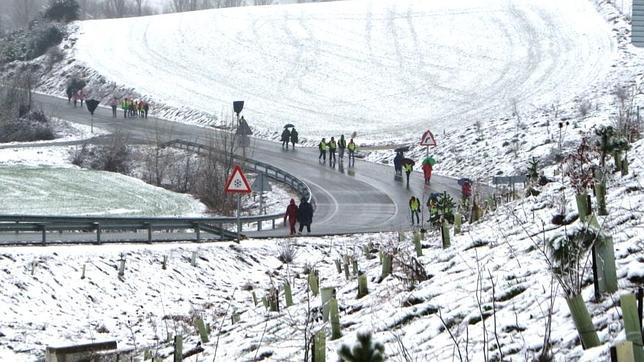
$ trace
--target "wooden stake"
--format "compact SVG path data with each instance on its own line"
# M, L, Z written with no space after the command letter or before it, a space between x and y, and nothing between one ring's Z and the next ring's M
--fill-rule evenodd
M182 346L183 342L182 340L182 336L178 335L174 337L174 362L181 362L183 361L182 354Z
M83 264L82 271L81 279L85 279L86 264Z
M342 272L341 261L338 259L336 259L334 260L335 264L338 274L341 274Z

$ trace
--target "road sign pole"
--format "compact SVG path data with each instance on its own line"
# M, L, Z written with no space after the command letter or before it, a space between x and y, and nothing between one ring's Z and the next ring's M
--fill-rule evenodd
M240 241L241 227L240 213L241 207L241 196L239 193L237 196L237 243L241 242Z

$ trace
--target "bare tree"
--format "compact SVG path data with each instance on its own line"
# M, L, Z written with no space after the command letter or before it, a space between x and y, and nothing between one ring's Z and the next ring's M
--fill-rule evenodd
M13 27L19 29L28 28L30 21L36 17L43 4L42 0L11 0L9 7L10 20L13 22Z
M254 5L256 6L271 5L273 2L273 0L254 0Z
M128 12L128 4L127 0L106 0L103 4L104 11L104 15L109 18L118 18L126 16Z

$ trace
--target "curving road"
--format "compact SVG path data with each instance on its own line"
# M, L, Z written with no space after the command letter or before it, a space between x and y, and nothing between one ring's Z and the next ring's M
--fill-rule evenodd
M247 156L283 169L304 181L310 187L317 207L312 228L312 234L319 235L384 231L406 229L410 228L410 218L408 208L408 201L411 195L421 196L425 193L447 191L456 196L461 192L455 180L434 175L431 187L425 187L420 173L412 174L409 190L402 183L394 180L392 167L356 159L355 167L350 168L339 162L333 167L318 162L316 149L300 148L294 151L282 150L280 144L252 138L252 149ZM146 141L154 140L157 132L165 137L182 139L207 145L217 131L212 129L153 118L143 119L134 119L112 118L110 109L98 108L93 119L94 125L111 131L125 133L135 139ZM61 98L43 95L35 95L34 99L47 113L66 120L89 125L90 121L89 113L85 109L75 108ZM283 228L258 232L246 233L252 236L285 235Z

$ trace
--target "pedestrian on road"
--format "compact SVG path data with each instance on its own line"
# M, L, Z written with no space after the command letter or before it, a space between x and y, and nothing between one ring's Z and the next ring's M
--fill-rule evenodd
M313 209L310 203L305 199L307 198L302 198L298 208L299 231L300 235L306 225L308 234L311 232L310 226L312 222L313 214Z
M322 139L318 146L319 148L320 153L319 156L319 161L321 160L324 162L326 162L326 150L328 146L327 145L325 138L322 138Z
M413 169L413 166L409 163L405 163L407 164L403 165L403 168L406 174L406 187L409 188L409 181L410 175Z
M412 196L409 201L409 206L411 214L411 224L414 225L414 215L416 218L416 224L420 225L419 217L420 205L421 205L419 200L414 196Z
M332 164L334 165L336 161L336 152L337 144L333 136L331 138L328 144L330 167Z
M293 128L290 133L290 142L291 140L293 150L295 150L295 144L299 142L298 135L298 133L295 128Z
M355 152L357 151L357 147L355 143L354 142L353 138L351 138L349 143L347 146L349 162L349 167L353 166L351 165L355 166Z
M471 182L468 180L464 180L463 182L461 192L462 190L462 198L465 199L469 199L471 195L472 191L471 190Z
M113 96L110 101L110 105L112 110L113 119L117 117L117 108L118 102L117 98Z
M289 128L284 128L284 129L281 135L282 147L282 148L286 148L287 151L289 147L290 135L290 131L287 129Z
M424 181L426 185L430 184L430 181L432 173L432 165L429 163L423 163L422 168L424 175Z
M129 101L127 97L125 97L121 102L121 107L124 113L124 118L127 118L128 109Z
M148 117L149 107L149 103L146 101L144 101L143 104L143 110L144 118L147 119Z
M341 135L339 141L338 140L339 157L342 163L343 159L345 150L347 145L346 142L344 135Z
M400 152L396 152L396 155L393 160L395 170L395 174L401 176L402 176L402 168L401 161L403 157L403 154Z
M82 88L77 91L77 97L79 101L80 99L80 105L81 109L83 107L83 103L85 99L86 95Z
M294 235L296 232L295 226L298 216L298 207L295 203L294 199L291 199L284 216L284 223L286 224L287 218L289 223L290 228L289 235Z

